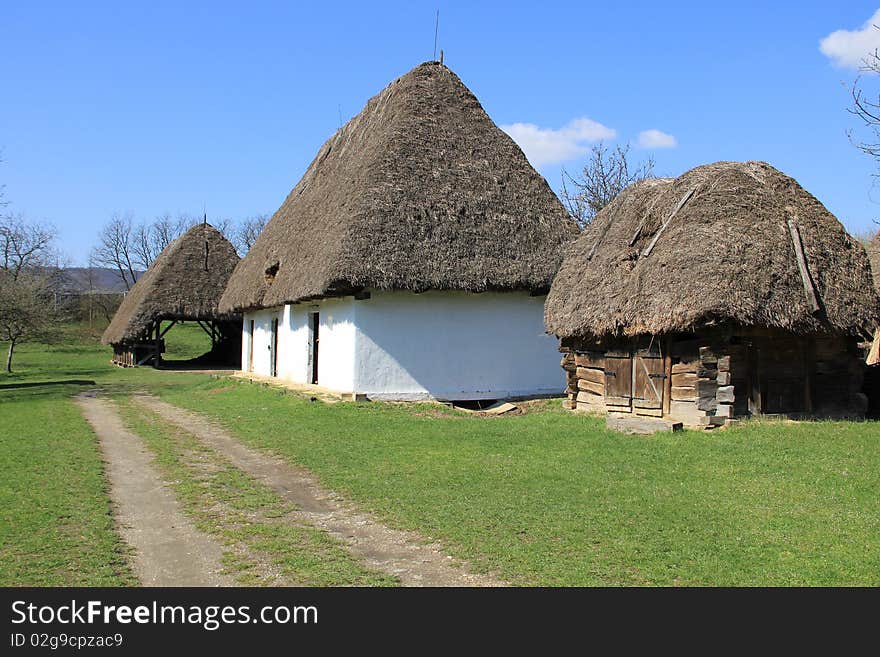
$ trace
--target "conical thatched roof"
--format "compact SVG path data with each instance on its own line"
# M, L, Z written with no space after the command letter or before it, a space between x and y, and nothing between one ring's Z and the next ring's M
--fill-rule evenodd
M873 331L880 315L880 301L874 289L866 251L825 207L794 180L764 162L723 162L694 168L675 180L654 180L633 185L599 213L589 229L572 245L554 282L544 310L547 329L560 337L617 334L631 335L680 331L723 322L749 326L774 327L801 333L828 331L856 334ZM807 269L821 308L811 313L788 220L793 220L801 238ZM658 231L689 192L694 192L657 238ZM654 248L644 256L653 240Z
M311 165L234 272L220 305L225 310L265 307L364 288L415 290L442 289L477 291L514 289L547 290L561 261L562 245L577 236L577 228L543 178L531 167L519 147L491 121L476 98L452 71L437 62L424 63L392 83L323 145Z
M218 313L218 302L239 258L232 244L215 228L205 223L193 227L165 248L154 262L127 294L101 339L104 344L118 343L139 338L153 321L160 319L187 319L191 320L230 319L231 315Z

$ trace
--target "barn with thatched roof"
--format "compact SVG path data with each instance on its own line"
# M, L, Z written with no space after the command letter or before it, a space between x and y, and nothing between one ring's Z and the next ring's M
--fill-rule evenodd
M164 335L179 321L197 321L211 338L212 348L207 360L237 364L240 352L241 316L233 312L218 312L218 302L239 259L234 247L219 231L207 223L195 225L166 247L129 291L102 337L103 344L111 344L114 349L113 363L124 366L147 364L159 365L164 348Z
M233 274L221 301L221 310L244 312L243 369L375 398L400 399L494 399L562 392L563 385L555 364L555 341L543 331L543 301L562 258L563 245L575 238L578 230L544 179L530 165L519 147L493 123L473 94L449 68L437 62L424 63L390 84L325 143L308 169Z
M764 162L721 162L696 168L675 179L648 180L629 187L606 207L568 252L546 301L546 328L560 338L571 408L677 419L688 425L725 424L731 419L760 414L861 416L867 403L861 391L863 360L857 344L876 327L880 309L866 252L829 211L794 180Z

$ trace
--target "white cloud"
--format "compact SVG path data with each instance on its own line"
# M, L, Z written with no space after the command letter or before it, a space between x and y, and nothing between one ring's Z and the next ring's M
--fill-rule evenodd
M589 152L589 144L603 140L612 139L616 136L616 131L588 118L582 117L571 121L565 126L559 129L542 128L530 123L517 123L501 126L522 149L532 165L537 168L550 164L555 164L574 159Z
M880 8L870 17L859 30L837 30L820 40L820 51L829 58L838 66L846 68L857 69L861 67L865 58L880 47L880 30L874 26L880 26Z
M678 146L677 139L672 135L668 134L656 129L650 129L639 132L637 143L638 148L649 149L674 148Z

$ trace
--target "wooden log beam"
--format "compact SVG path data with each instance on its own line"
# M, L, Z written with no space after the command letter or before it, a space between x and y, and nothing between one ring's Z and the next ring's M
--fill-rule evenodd
M196 320L198 324L207 335L212 338L212 343L213 341L213 333L211 329L211 328L205 326L205 324L200 320Z
M600 386L604 388L605 380L605 375L604 370L584 367L577 367L576 372L577 379L585 380Z
M677 374L692 373L696 376L697 369L699 365L699 361L692 361L688 362L673 363L672 367L672 374L675 375Z
M697 188L693 188L684 195L675 208L657 232L649 244L639 257L643 258L649 256L656 244L659 238L676 215L687 202L692 197Z
M604 384L599 384L583 379L578 379L577 386L578 390L583 391L587 391L598 396L604 396Z
M696 383L698 379L695 371L693 372L673 373L671 376L671 383L672 387L693 387Z
M803 286L807 304L812 314L816 314L820 311L820 307L814 286L809 271L803 250L803 247L799 230L795 222L791 218L787 222L793 244L798 267Z
M172 320L170 324L163 330L159 334L158 329L161 322L157 322L157 328L158 338L164 337L167 332L178 323L178 320Z
M671 389L671 399L677 401L693 401L697 399L697 393L695 387L679 387L673 386Z
M580 352L575 354L574 358L575 362L578 367L592 367L602 369L605 367L605 357L603 353L599 352Z

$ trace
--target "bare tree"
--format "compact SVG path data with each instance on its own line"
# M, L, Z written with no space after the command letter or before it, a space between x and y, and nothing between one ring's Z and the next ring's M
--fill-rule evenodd
M134 255L134 259L138 266L147 269L163 250L172 242L192 227L197 224L207 220L206 215L201 218L187 213L180 213L174 218L167 212L148 223L142 222L133 228L132 248ZM238 231L238 227L232 219L224 217L213 218L210 223L229 240L235 244Z
M124 298L122 294L99 287L96 273L99 268L90 257L86 275L86 292L82 299L82 311L81 318L87 317L90 329L97 311L99 311L104 320L109 323Z
M244 219L240 222L234 235L233 243L236 247L242 257L249 251L269 220L269 216L265 214L258 214Z
M5 367L6 372L11 372L15 347L22 342L43 339L55 324L53 311L51 278L43 271L23 270L15 279L9 271L0 271L0 341L9 343Z
M54 247L55 232L52 227L37 223L27 222L21 215L0 217L0 248L2 255L0 262L0 340L9 344L5 369L11 373L14 349L22 341L44 338L54 324L57 307L54 301L59 284L58 267L58 254Z
M132 248L134 253L134 259L139 267L146 270L158 256L167 246L181 235L196 222L195 218L185 214L179 214L176 218L172 218L168 212L155 218L151 223L140 222L133 230Z
M5 198L5 184L0 184L0 207L5 207L8 203ZM0 151L0 164L4 163L3 162L2 151Z
M238 230L238 226L235 221L228 217L216 217L210 219L208 222L215 228L228 240L235 245Z
M866 139L856 139L851 130L849 134L850 140L861 150L874 159L879 171L874 176L880 178L880 94L875 95L876 92L867 92L865 88L866 81L880 73L880 52L876 49L865 57L860 68L862 74L857 77L852 88L852 105L848 110L853 114L858 117L869 132L870 136ZM865 78L866 73L869 77ZM876 25L875 29L879 29Z
M97 266L114 269L127 290L131 289L137 279L136 265L139 264L136 249L136 236L132 218L129 214L124 215L114 214L110 222L104 226L99 234L98 243L93 249L90 258L90 262Z
M167 212L150 222L135 223L131 216L115 214L112 219L100 232L98 245L93 249L90 258L90 267L106 267L115 270L128 291L137 279L137 269L146 270L166 247L190 228L207 218L180 212L175 218ZM268 215L255 215L236 223L231 218L220 217L211 220L211 224L233 243L242 256L248 251L268 220Z
M22 214L0 217L0 268L11 275L14 281L25 269L50 268L57 265L58 254L54 247L56 232L52 226L25 220Z
M651 157L636 165L631 164L629 160L630 145L618 146L611 150L601 142L591 148L589 160L579 175L573 176L563 169L562 178L562 200L571 215L582 228L589 224L600 210L612 200L626 187L636 182L653 177L654 161Z

